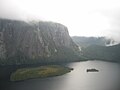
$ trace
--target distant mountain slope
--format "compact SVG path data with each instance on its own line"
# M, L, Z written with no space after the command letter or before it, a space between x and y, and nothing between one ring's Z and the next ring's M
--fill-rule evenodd
M78 46L74 43L69 35L67 27L66 27L63 25L58 23L48 22L35 22L27 23L22 21L8 20L4 19L0 19L0 64L29 64L45 62L53 62L57 61L58 62L65 61L69 61L76 60L77 58L76 52L78 52L79 51Z
M92 45L86 48L83 48L82 51L83 56L87 57L89 59L94 59L98 60L96 59L103 60L112 61L116 61L120 62L120 44L117 45L105 47L107 46L104 46Z
M104 38L106 37L85 37L76 36L72 37L73 41L81 47L87 47L93 45L97 45L104 46L108 45L115 42L113 41L115 40L109 39Z

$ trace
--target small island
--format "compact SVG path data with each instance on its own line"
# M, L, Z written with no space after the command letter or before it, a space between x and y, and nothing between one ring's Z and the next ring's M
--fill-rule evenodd
M46 66L42 66L33 68L25 68L19 69L12 73L10 77L10 81L20 81L30 79L39 78L43 78L57 76L65 74L71 71L72 70L74 69L72 68L70 68L57 65L50 65Z
M88 69L85 71L90 72L99 72L99 70L95 69Z

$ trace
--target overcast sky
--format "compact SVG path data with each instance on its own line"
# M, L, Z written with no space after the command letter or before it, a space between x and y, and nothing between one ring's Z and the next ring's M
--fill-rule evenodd
M0 17L2 18L19 19L24 20L28 20L28 21L33 19L40 20L54 21L55 22L61 23L67 26L70 34L72 36L107 36L117 38L115 39L119 40L120 34L120 0L0 0Z

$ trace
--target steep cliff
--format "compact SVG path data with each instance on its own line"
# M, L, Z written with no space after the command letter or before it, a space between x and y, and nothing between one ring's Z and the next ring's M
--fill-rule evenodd
M72 40L69 35L67 27L58 23L48 22L34 22L28 23L21 21L10 20L0 19L0 64L28 64L46 62L50 62L59 61L57 62L66 61L75 60L77 57L76 52L78 51L78 47Z

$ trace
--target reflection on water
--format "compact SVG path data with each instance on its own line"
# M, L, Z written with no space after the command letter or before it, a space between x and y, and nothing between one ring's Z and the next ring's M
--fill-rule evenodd
M75 69L70 73L60 76L49 78L39 79L25 80L27 81L18 82L8 83L6 89L7 90L120 90L120 65L115 63L106 62L100 61L88 61L84 62L79 62L66 65ZM94 68L99 70L99 72L85 72L87 71L85 70L90 68Z

